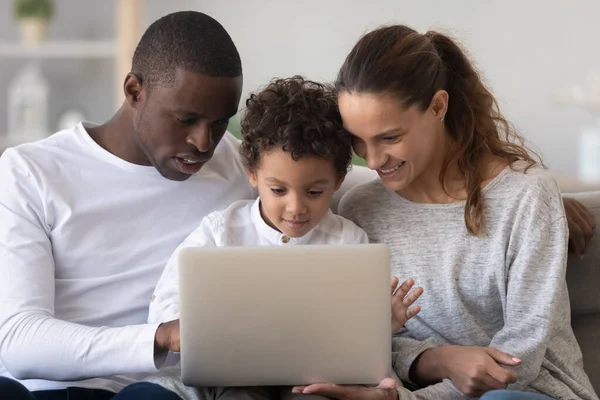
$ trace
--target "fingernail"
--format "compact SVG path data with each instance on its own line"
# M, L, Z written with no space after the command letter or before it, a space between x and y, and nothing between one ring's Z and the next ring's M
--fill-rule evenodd
M521 363L522 361L520 359L513 357L512 360L517 363Z

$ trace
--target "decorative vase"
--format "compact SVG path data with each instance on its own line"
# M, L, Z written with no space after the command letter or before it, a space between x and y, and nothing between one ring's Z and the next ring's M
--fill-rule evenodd
M600 182L600 120L598 120L597 126L584 128L581 133L580 140L579 176L582 181L590 183L596 183Z
M9 130L8 134L11 142L20 143L44 138L48 136L48 98L49 86L42 74L40 66L34 61L24 67L10 84L8 92L9 96L8 100L9 110L8 116Z
M19 26L21 42L26 46L31 47L37 46L47 38L48 24L49 26L48 20L41 18L27 18L19 20Z

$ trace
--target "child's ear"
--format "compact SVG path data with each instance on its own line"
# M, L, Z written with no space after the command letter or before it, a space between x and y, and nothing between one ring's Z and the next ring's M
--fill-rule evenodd
M255 170L254 170L247 168L245 170L249 180L250 184L255 188L257 188L257 179Z
M339 190L341 186L344 181L345 177L345 175L338 174L338 176L336 182L335 191Z

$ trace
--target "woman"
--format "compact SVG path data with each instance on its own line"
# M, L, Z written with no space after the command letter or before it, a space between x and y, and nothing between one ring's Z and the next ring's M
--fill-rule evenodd
M353 135L356 154L366 159L370 169L377 170L380 179L352 189L340 203L340 213L364 228L373 242L387 243L391 248L393 275L412 276L426 291L421 299L422 313L407 324L407 330L394 340L394 368L401 379L422 388L411 393L399 391L400 397L437 399L462 398L485 395L491 398L547 398L598 399L584 371L581 353L570 325L570 310L565 278L568 230L562 201L555 180L525 147L498 109L498 105L461 49L449 38L433 31L423 35L405 26L389 26L368 33L352 48L337 78L339 108L346 128ZM350 396L357 398L397 397L389 379L377 389L348 389L324 385L305 388L305 393L320 393L340 398ZM515 391L492 392L508 386Z

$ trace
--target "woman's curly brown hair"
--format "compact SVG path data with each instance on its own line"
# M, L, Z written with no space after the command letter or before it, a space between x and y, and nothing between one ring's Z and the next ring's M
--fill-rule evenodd
M246 102L246 109L241 124L242 141L240 152L243 162L248 169L253 170L260 165L261 155L274 149L282 149L289 152L295 161L306 155L322 157L333 161L336 172L343 177L347 173L352 155L351 137L343 127L336 96L330 88L322 84L304 79L300 75L284 79L275 79L258 93L252 94Z

